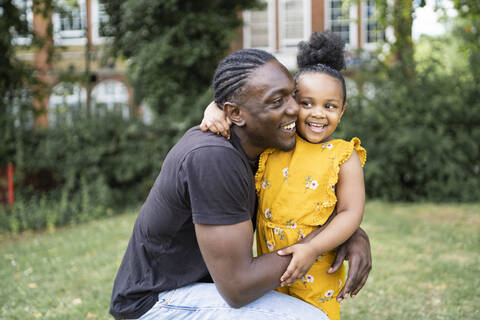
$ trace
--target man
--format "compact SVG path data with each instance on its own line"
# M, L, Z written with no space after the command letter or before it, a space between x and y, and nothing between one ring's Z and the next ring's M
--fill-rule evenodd
M222 107L233 124L230 141L210 133L202 133L198 127L190 129L168 154L158 177L136 221L131 239L114 283L110 312L117 318L176 319L189 317L201 319L263 319L277 317L292 319L327 319L322 311L300 300L271 290L278 286L280 277L287 267L291 257L280 256L274 252L253 258L252 251L256 198L254 186L255 163L259 154L268 147L290 150L295 146L295 123L299 108L292 96L294 84L291 74L272 55L260 50L247 49L238 51L228 56L219 64L213 79L215 102ZM333 270L337 269L345 257L349 257L350 269L348 279L340 298L350 293L356 294L365 283L371 264L368 237L359 229L340 249Z

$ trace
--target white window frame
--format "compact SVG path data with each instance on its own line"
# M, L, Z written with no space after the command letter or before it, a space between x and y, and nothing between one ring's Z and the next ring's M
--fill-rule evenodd
M356 49L358 46L358 8L356 4L350 6L349 11L349 43L346 43L346 50ZM325 11L325 24L327 30L331 30L332 25L331 14L331 0L326 0Z
M54 40L55 44L64 46L75 45L85 45L87 41L86 33L86 29L80 30L82 29L74 30L63 30L65 31L60 30L61 24L61 18L59 13L53 13L54 36ZM86 7L86 0L78 0L78 4L80 8L82 16L82 10L84 11L85 25L87 24L86 17L87 13L86 12L87 8Z
M279 32L279 50L288 50L297 51L297 44L301 41L306 40L309 38L312 31L312 18L311 20L312 13L311 9L312 7L311 0L301 0L303 5L303 35L301 38L289 39L285 39L286 30L285 21L285 15L286 17L285 9L285 5L288 0L279 0L279 6L278 10L279 16L279 26L278 24Z
M368 40L368 33L367 26L369 21L368 20L367 11L368 7L367 2L366 0L362 5L362 27L361 25L362 31L362 47L366 50L371 51L376 49L379 43L379 41L373 42L367 42ZM383 31L384 33L387 31Z
M105 37L100 35L100 0L91 0L91 15L92 41L93 45L100 45L105 43L111 37Z
M268 32L268 46L264 47L254 47L257 49L262 49L272 53L275 50L276 34L275 5L275 0L266 0L265 2L267 6ZM243 48L252 48L251 23L251 11L243 11L243 19L244 23L243 30Z
M23 3L25 3L26 8L26 18L28 26L28 29L32 31L33 33L33 13L32 8L33 4L32 0L19 0ZM26 46L31 44L33 38L32 34L27 35L29 36L18 36L14 37L13 42L15 45ZM17 1L13 1L14 5L18 6L19 4Z

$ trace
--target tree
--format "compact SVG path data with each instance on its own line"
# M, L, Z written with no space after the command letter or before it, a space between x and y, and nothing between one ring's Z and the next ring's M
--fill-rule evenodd
M383 27L386 28L390 27L393 29L394 37L391 47L391 56L392 54L394 64L399 67L399 69L404 77L411 79L414 75L415 66L414 61L414 48L412 38L412 27L415 9L426 5L426 0L418 0L414 1L410 0L393 0L393 2L389 0L376 0L377 10L377 17Z
M453 0L454 6L458 13L459 18L457 19L458 26L454 32L463 40L465 48L469 56L470 67L476 83L478 84L480 80L480 6L480 2L476 0Z
M4 109L11 101L15 96L16 91L21 88L27 74L25 65L20 62L15 56L15 49L13 44L13 40L16 35L27 33L28 28L27 21L22 18L20 10L14 4L12 0L5 0L0 3L0 84L0 106Z
M113 54L127 59L131 82L135 90L135 103L145 101L162 117L158 120L168 126L178 126L179 133L199 119L204 106L212 99L212 93L208 91L215 68L219 61L227 52L237 29L241 24L240 11L259 6L258 0L238 1L219 0L213 1L183 0L104 0L109 19L109 32L113 37Z
M12 0L5 0L0 2L0 106L0 168L13 161L16 155L17 159L20 155L14 151L15 147L15 140L18 140L18 136L15 131L15 120L22 120L28 112L24 111L31 111L29 103L30 92L24 89L28 83L32 83L31 73L27 65L18 60L15 55L14 37L28 33L28 26L26 18Z

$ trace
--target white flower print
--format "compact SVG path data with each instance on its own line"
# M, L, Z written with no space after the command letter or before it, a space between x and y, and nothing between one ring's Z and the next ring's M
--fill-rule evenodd
M272 215L271 210L268 208L267 208L264 213L266 219L271 219Z
M310 185L310 189L311 189L315 190L318 186L318 182L316 180L312 180L314 181L311 181Z
M314 277L311 275L306 275L302 277L301 280L304 286L307 287L307 283L310 282L308 283L313 283L314 281Z
M341 288L342 284L342 280L339 279L339 284L338 288Z
M298 231L299 233L298 240L301 240L305 238L305 234L299 229Z
M275 227L274 230L275 235L277 235L278 236L280 240L284 240L286 235L283 229L278 227Z
M263 178L262 187L264 189L265 189L270 187L270 181L265 178Z
M332 185L331 188L331 190L335 192L335 186Z
M334 290L329 290L325 293L324 297L328 299L329 298L331 299L332 298L334 294Z
M274 250L274 244L271 242L267 240L266 243L267 247L270 251Z
M311 176L307 176L306 178L305 176L305 191L310 188L310 185L312 181Z
M297 225L294 221L293 223L293 219L291 219L287 221L286 226L287 228L292 229L296 229Z
M332 149L333 147L334 146L330 143L326 144L326 146L327 149Z
M282 173L284 177L283 181L284 183L288 181L288 167L287 167L283 169L282 168Z

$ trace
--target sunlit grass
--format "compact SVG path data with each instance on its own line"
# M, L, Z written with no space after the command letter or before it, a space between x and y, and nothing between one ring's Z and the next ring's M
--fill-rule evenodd
M391 204L380 202L369 202L363 224L371 238L374 264L368 283L355 299L346 299L342 308L342 319L480 319L480 205ZM129 239L136 213L131 213L82 225L60 229L53 233L25 234L14 238L3 236L0 240L0 319L109 319L108 308L113 279Z
M388 204L374 201L367 208L363 225L371 238L374 260L373 270L365 287L356 298L345 301L342 312L343 319L480 319L480 205Z

